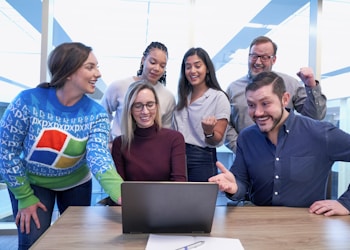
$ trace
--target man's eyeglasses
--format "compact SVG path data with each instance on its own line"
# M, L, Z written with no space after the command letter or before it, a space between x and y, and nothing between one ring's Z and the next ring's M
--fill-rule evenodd
M133 110L139 112L141 112L145 106L149 111L150 111L154 110L156 107L156 102L152 101L148 102L144 104L140 102L137 102L132 105Z
M249 54L249 58L253 61L256 61L259 57L261 61L264 62L268 61L268 60L273 58L274 56L273 54L272 56L266 55L261 55L253 54Z

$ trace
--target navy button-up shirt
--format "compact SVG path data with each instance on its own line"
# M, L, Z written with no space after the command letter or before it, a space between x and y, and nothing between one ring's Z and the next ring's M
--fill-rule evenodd
M350 161L350 135L341 130L330 123L317 121L307 117L295 114L291 111L289 116L279 131L278 142L276 146L268 139L266 133L262 133L259 129L257 125L253 125L241 131L238 138L236 158L230 170L235 175L238 186L238 192L229 198L234 200L242 199L248 190L252 202L257 205L268 205L302 207L308 207L315 201L325 199L327 180L328 176L335 161ZM343 204L350 211L350 184L348 190L339 198L339 202Z

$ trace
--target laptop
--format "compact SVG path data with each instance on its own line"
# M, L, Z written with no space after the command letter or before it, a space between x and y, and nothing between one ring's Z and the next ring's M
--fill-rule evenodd
M127 234L148 233L210 233L212 226L218 192L218 187L216 183L202 182L153 182L131 181L126 181L121 184L122 200L122 223L123 233Z

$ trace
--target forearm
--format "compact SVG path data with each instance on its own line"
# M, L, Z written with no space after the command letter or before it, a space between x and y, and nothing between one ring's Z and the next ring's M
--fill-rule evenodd
M172 145L171 162L171 177L170 177L172 181L187 181L187 177L186 158L186 154L185 143L184 139L181 135L178 139L174 141Z
M216 133L214 129L213 132L209 134L204 133L204 137L206 144L213 146L219 146L223 139L223 135L218 133L217 131Z
M247 192L247 190L244 185L243 185L238 181L236 179L237 191L234 193L225 192L226 196L231 200L236 201L244 200L246 196Z
M226 134L225 141L225 146L230 149L233 153L236 153L237 145L237 140L238 134L234 128L229 124L228 127Z
M223 143L225 138L224 138L228 123L226 119L219 119L213 129L210 131L203 130L205 142L209 145L214 146L221 146Z
M18 201L18 207L19 209L23 209L35 204L39 202L39 200L34 194L34 192L31 187L29 183L27 183L17 187L9 187L9 190L13 193L15 197Z
M318 84L314 87L305 87L307 98L304 103L302 109L300 113L304 115L308 116L314 119L321 120L325 117L327 109L327 99L325 95L321 93L321 88L319 84Z
M115 169L111 169L101 174L94 175L99 182L101 186L104 190L111 198L113 201L117 203L119 198L121 197L121 184L123 180L118 173L117 173Z

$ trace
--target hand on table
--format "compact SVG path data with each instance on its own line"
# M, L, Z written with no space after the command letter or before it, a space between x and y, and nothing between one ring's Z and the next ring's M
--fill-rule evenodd
M345 208L342 204L335 200L321 200L315 202L310 206L309 211L311 213L319 214L320 215L322 214L326 216L341 215L349 215L350 213L350 211Z

